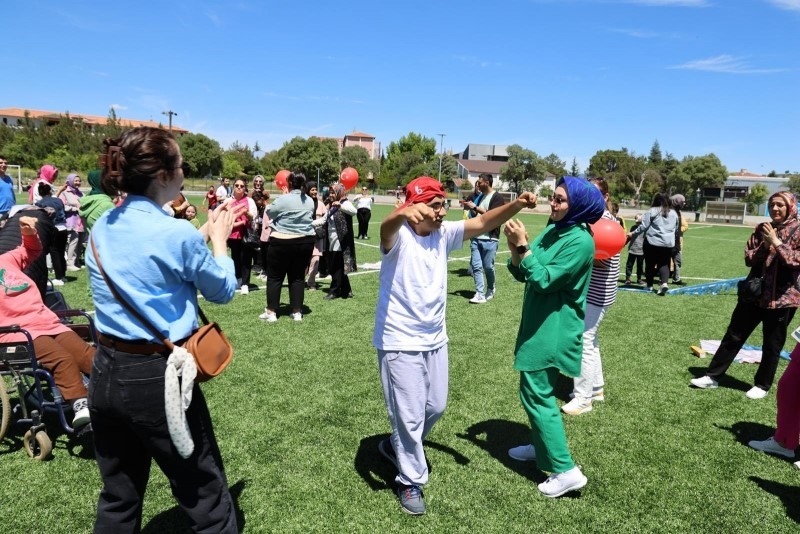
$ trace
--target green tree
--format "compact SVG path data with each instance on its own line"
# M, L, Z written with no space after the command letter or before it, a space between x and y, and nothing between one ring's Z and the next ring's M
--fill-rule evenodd
M552 197L554 193L553 189L548 185L543 185L540 189L538 193L539 198L548 199Z
M591 159L587 173L588 177L604 177L608 182L611 196L618 199L625 198L633 198L634 205L638 205L641 196L647 196L659 188L662 182L660 173L655 168L647 168L647 159L643 157L638 157L628 152L626 148L616 150L600 150Z
M73 171L79 170L79 158L74 156L67 148L66 146L56 147L56 149L45 157L45 161L56 166L61 172L59 173L60 179L65 179L67 174Z
M787 182L783 183L783 186L788 188L792 193L796 195L800 195L800 174L791 174L786 178L788 178Z
M436 177L438 173L438 158L436 152L436 139L425 137L414 132L410 133L387 146L386 157L379 174L379 186L390 188L405 184L412 179L422 175L430 175ZM431 174L432 168L428 164L436 161L436 174Z
M191 177L204 177L210 175L217 175L222 171L223 165L223 152L218 142L202 134L196 134L188 133L179 137L177 141L180 147L184 162L188 163Z
M359 175L359 179L362 183L366 183L370 174L375 175L378 167L377 162L371 159L368 151L364 148L360 146L350 146L342 149L340 156L340 168L343 169L347 167L351 167L356 169Z
M223 177L227 177L233 179L239 178L243 173L243 168L240 162L233 154L225 153L222 157L222 173Z
M507 147L507 151L509 158L507 163L501 169L501 177L504 181L508 182L511 190L519 193L523 193L523 187L529 187L534 188L543 181L546 171L546 163L533 151L515 144Z
M747 209L749 213L754 214L758 212L761 205L767 200L769 193L768 188L763 184L756 184L749 188L748 193L743 200L747 205Z
M670 176L670 181L676 185L675 191L680 192L685 195L690 195L698 188L702 190L708 187L721 187L724 183L728 175L727 169L714 154L710 154L702 156L685 156Z
M304 174L307 179L316 180L318 171L322 183L337 182L341 168L338 149L335 139L322 139L315 137L305 139L301 137L296 137L290 141L284 144L280 151L279 160L284 164L286 169Z
M237 160L242 168L242 172L249 176L261 173L261 166L259 161L254 157L253 152L250 147L246 144L243 145L237 141L236 141L223 153Z
M543 160L547 172L559 178L568 174L566 167L566 162L560 159L554 152L543 158Z
M651 148L650 153L648 159L648 163L652 166L658 168L661 164L663 159L662 154L658 140L655 140Z
M581 170L577 163L577 162L576 158L573 158L569 173L570 176L574 176L576 177L580 175Z

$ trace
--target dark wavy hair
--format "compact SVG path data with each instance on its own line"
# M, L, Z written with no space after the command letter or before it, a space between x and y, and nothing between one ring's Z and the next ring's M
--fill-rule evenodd
M118 138L104 140L104 146L106 150L101 187L109 195L115 195L120 191L136 195L145 195L152 182L160 172L171 172L178 168L180 160L180 151L174 136L166 130L153 127L137 127L125 132Z

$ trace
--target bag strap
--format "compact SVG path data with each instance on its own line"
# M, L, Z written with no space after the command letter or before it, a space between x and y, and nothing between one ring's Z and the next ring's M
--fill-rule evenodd
M174 350L174 345L167 337L163 336L153 324L129 304L127 300L123 298L110 278L103 268L93 237L90 233L90 246L99 270L114 297L156 337L170 350ZM204 324L208 324L209 322L199 305L198 312Z

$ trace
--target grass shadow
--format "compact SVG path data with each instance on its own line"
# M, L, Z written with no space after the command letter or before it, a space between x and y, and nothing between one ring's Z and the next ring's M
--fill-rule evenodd
M763 490L780 498L786 510L787 516L796 523L800 523L800 487L782 484L774 481L767 480L754 476L748 478L755 483Z
M547 478L545 474L536 467L534 462L523 462L512 459L508 455L508 450L513 447L530 442L530 428L523 424L506 420L492 419L473 424L462 434L456 434L459 438L464 439L483 449L496 460L510 470L536 483L540 483Z
M760 423L740 421L735 423L729 427L716 424L714 426L720 429L728 431L733 435L737 442L745 446L752 440L761 440L766 439L774 434L774 427L768 426Z
M556 386L555 385L554 392L556 398L564 402L568 402L571 400L569 396L573 391L574 385L574 379L566 376L562 374L559 374Z
M471 273L467 267L462 267L464 268L451 269L450 272L455 275L457 276L468 277L472 277Z
M752 388L752 385L729 375L723 375L718 381L720 387L738 390L746 392ZM689 367L688 371L696 378L704 376L707 370L707 367Z
M458 296L467 299L471 299L475 294L475 289L467 290L460 289L460 290L451 291L449 295Z
M160 534L166 532L174 533L193 532L190 526L188 518L185 513L179 505L175 506L153 517L141 530L141 534ZM245 480L240 480L229 488L230 493L233 500L234 509L239 532L244 532L245 520L244 514L239 504L239 498L244 489L247 484Z
M359 444L354 461L354 468L372 491L377 491L396 488L394 480L398 470L386 459L378 452L378 444L384 439L388 437L387 433L362 438Z

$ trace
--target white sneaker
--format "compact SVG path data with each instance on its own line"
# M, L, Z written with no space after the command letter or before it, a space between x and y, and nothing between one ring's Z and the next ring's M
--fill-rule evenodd
M265 312L260 315L259 314L259 319L263 320L267 322L277 322L277 316L275 312L272 312L265 308Z
M57 279L53 279L51 282L53 286L64 286L65 284L65 282L63 280L59 279L55 278Z
M792 459L795 457L795 451L788 448L784 447L777 442L773 436L766 440L762 441L751 441L747 444L752 448L767 453L780 455Z
M80 268L73 265L68 265L66 268L67 271L72 272L76 272L81 270Z
M583 399L573 398L571 401L562 406L561 410L565 413L571 415L579 415L588 412L592 410L592 401Z
M533 445L528 444L515 447L509 449L508 454L511 458L520 461L532 461L536 459L536 454L535 449Z
M567 471L560 473L555 473L551 475L542 483L538 485L538 488L545 496L553 498L559 497L571 491L575 491L584 487L588 481L577 466Z
M708 376L701 377L690 380L691 385L701 389L712 389L718 387L718 382L710 377Z
M746 394L747 397L751 399L761 399L767 396L768 391L762 389L756 386L752 387Z
M659 289L658 291L658 295L663 296L669 291L669 287L668 284L662 284Z
M267 281L267 275L265 274L260 274L256 277L260 280L263 281Z
M294 321L301 321L303 320L302 313L300 312L295 312L291 313L291 319Z
M601 402L605 400L603 387L599 389L594 389L592 393L591 402ZM570 399L574 399L575 397L574 393L570 393L569 396Z
M485 300L488 301L493 299L495 295L495 290L491 290L487 292L485 296Z
M247 285L242 285L240 289L240 293L241 295L245 295L249 294L249 286Z
M486 297L482 294L476 292L473 298L469 300L470 303L479 304L485 303L487 301Z
M90 415L88 407L88 403L86 397L73 402L73 408L75 415L72 422L72 427L75 429L84 426L90 422Z

